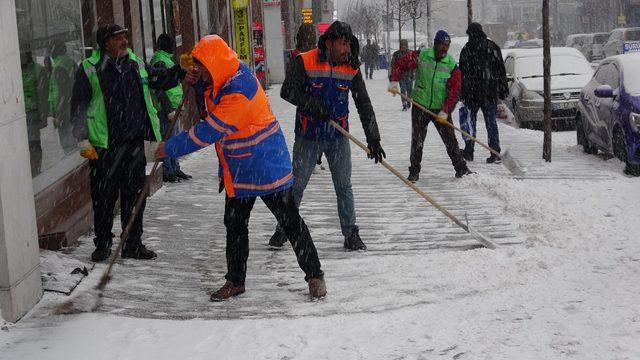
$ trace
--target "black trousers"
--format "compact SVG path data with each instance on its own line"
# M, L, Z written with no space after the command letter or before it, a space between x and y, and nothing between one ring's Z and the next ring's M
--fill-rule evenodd
M146 161L143 140L136 140L119 144L110 144L108 149L97 148L99 158L89 162L90 166L91 194L94 214L94 224L95 234L94 243L97 248L107 248L111 247L114 234L112 233L114 208L119 194L120 198L121 220L123 231L128 222L137 196L141 193L144 186ZM129 248L134 248L140 245L143 231L143 216L146 201L142 205L124 247Z
M275 217L290 241L296 256L300 268L304 271L306 280L323 276L317 252L308 229L294 204L291 188L283 191L260 197ZM244 284L246 276L246 265L249 253L248 225L251 212L257 197L237 199L226 196L224 222L227 232L226 241L227 273L225 279L237 285Z
M427 133L427 129L430 122L433 122L442 140L446 147L447 152L456 171L460 171L466 167L466 162L462 156L458 144L458 142L453 129L445 125L440 124L431 116L419 108L414 106L412 109L412 134L409 171L416 174L420 172L424 143ZM431 111L437 114L440 110L435 109ZM452 122L450 115L448 121Z

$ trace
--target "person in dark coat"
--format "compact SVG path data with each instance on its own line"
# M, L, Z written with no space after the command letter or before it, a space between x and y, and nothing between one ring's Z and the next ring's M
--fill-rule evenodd
M367 39L367 44L363 47L362 52L362 59L365 64L365 78L372 79L373 72L376 67L376 63L378 60L379 49L376 45L372 44L370 39Z
M324 153L330 169L337 199L338 214L344 239L343 247L348 250L366 250L366 246L360 237L356 219L355 206L351 180L351 149L349 140L326 121L333 120L349 132L349 91L354 100L370 151L369 157L378 162L386 156L380 142L380 135L375 115L360 69L358 41L348 24L340 21L335 21L319 39L318 48L301 54L295 58L282 86L280 96L297 107L295 123L295 140L293 148L293 174L295 179L293 194L296 207L300 205L304 192L316 163L318 153ZM278 228L268 243L274 247L281 247L287 236Z
M462 75L461 101L468 107L470 116L470 124L461 119L461 127L475 137L476 133L476 123L478 110L482 110L488 134L489 146L497 152L501 151L496 117L498 100L506 98L508 90L505 67L499 46L487 37L479 23L474 22L469 25L467 32L469 39L461 52L460 61L460 68ZM474 142L469 139L465 139L465 148L462 155L468 160L473 160ZM493 154L487 159L487 163L493 163L501 159Z

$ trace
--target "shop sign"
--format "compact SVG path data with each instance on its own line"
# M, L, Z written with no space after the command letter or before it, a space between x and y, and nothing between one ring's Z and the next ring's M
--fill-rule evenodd
M301 10L303 18L303 23L307 23L311 24L313 23L312 12L312 8L304 8Z
M318 23L318 33L320 34L324 34L331 24L327 23L321 22L323 23Z
M629 42L625 42L623 45L623 53L640 52L640 41L633 41Z
M281 5L281 1L279 0L263 0L263 5L266 7L275 6L279 6Z
M232 0L232 6L234 10L239 10L248 8L249 4L249 0Z
M236 50L238 58L246 64L250 64L250 44L248 20L247 13L247 9L240 10L234 10L234 23Z

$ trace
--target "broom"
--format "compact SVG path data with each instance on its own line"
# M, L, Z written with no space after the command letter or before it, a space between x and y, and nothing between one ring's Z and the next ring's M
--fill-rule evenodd
M155 159L153 167L150 173L147 177L142 191L138 196L135 201L131 215L127 224L120 236L118 244L110 259L108 266L102 275L98 284L94 287L86 291L81 292L64 302L55 306L50 313L54 315L71 314L85 312L90 312L96 309L100 304L104 289L111 279L111 272L114 265L118 259L136 218L144 201L148 196L151 183L158 169L161 159ZM175 112L174 116L170 121L169 126L163 135L163 139L167 139L171 134L174 128L175 123L180 115L188 97L186 91L181 102Z

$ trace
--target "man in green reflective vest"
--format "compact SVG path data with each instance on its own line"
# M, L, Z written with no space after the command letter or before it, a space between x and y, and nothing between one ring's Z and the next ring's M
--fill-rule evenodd
M89 159L92 203L94 212L95 242L96 249L92 254L92 261L102 261L110 257L112 241L113 211L117 199L120 194L121 220L123 230L129 220L135 200L143 189L146 173L146 161L144 149L144 140L161 141L160 127L156 110L152 102L149 88L166 90L175 87L188 73L178 66L162 69L147 65L128 48L127 29L115 24L100 26L95 37L100 48L95 49L91 57L83 61L76 74L71 102L71 112L74 126L73 133L79 142L80 155ZM121 253L123 258L146 259L156 258L156 254L141 243L144 204L143 204ZM197 74L189 72L188 81L195 80Z
M20 55L21 63L23 90L26 116L28 139L32 176L34 177L41 172L42 156L42 149L40 135L40 130L46 126L47 111L48 107L47 96L47 87L46 72L42 66L34 62L30 51L23 51Z
M399 92L399 81L403 72L410 71L417 69L413 100L428 109L432 112L438 114L438 118L451 122L451 114L458 100L458 96L461 86L461 75L454 58L447 53L451 42L448 34L443 30L439 30L434 39L434 47L411 52L402 57L395 63L391 73L389 91L396 93ZM415 182L419 179L424 142L429 122L433 122L445 146L455 170L455 176L460 177L472 173L468 168L458 146L458 141L452 128L442 124L422 110L414 106L412 110L412 133L410 163L408 180Z
M163 134L165 133L170 124L170 121L182 100L183 94L182 87L179 85L175 87L167 90L155 90L153 93L154 104L158 110L158 116ZM176 46L174 38L167 34L161 34L156 41L156 50L150 62L151 65L161 68L170 68L175 66L173 58ZM163 160L163 181L168 182L176 182L193 178L181 170L178 159L166 156ZM179 123L176 121L175 127L172 133L176 133L179 129Z

